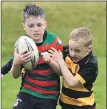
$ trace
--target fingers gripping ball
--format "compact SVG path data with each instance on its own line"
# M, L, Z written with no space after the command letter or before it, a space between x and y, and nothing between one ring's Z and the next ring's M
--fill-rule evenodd
M30 70L34 69L37 65L39 58L39 53L37 47L35 43L32 39L27 36L22 36L16 41L15 46L15 47L17 51L17 53L21 54L22 53L32 52L31 59L28 61L24 63L23 62L23 67L28 70Z

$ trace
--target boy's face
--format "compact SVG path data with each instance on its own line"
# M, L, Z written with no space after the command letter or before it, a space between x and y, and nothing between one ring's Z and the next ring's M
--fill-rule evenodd
M32 38L36 43L39 43L43 41L43 37L45 29L46 29L46 25L47 25L45 20L43 19L39 16L37 17L31 16L26 19L24 24L23 25L26 32L28 36Z
M88 55L91 50L89 46L86 47L83 40L82 41L81 39L77 41L73 40L69 40L69 52L70 56L75 63L79 62L81 60L86 56Z

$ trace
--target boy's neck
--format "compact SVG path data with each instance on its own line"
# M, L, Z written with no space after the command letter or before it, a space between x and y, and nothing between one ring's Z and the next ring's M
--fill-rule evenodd
M47 36L47 31L45 30L42 41L40 42L35 42L37 46L38 46L42 45L45 40Z
M43 37L41 40L37 41L35 41L36 44L44 42L43 41Z

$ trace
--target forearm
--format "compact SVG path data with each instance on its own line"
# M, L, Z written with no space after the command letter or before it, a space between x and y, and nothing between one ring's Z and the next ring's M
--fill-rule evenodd
M21 65L17 65L16 67L13 63L11 70L9 71L12 73L12 77L16 79L19 77L20 77L21 73Z
M67 83L70 87L75 87L79 84L79 80L76 80L78 79L74 76L72 74L67 67L65 62L64 61L63 59L59 64L63 77Z
M13 60L13 58L1 68L1 74L5 75L6 74L9 72L12 66Z
M60 69L59 64L54 61L50 60L52 61L48 62L49 66L51 67L54 72L61 76L62 74Z

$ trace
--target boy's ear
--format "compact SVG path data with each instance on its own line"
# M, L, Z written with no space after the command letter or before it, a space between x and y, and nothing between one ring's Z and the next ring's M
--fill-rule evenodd
M26 32L26 29L24 23L22 23L24 29Z
M45 21L45 27L47 27L47 21Z
M88 48L88 53L92 51L92 46L91 44Z

